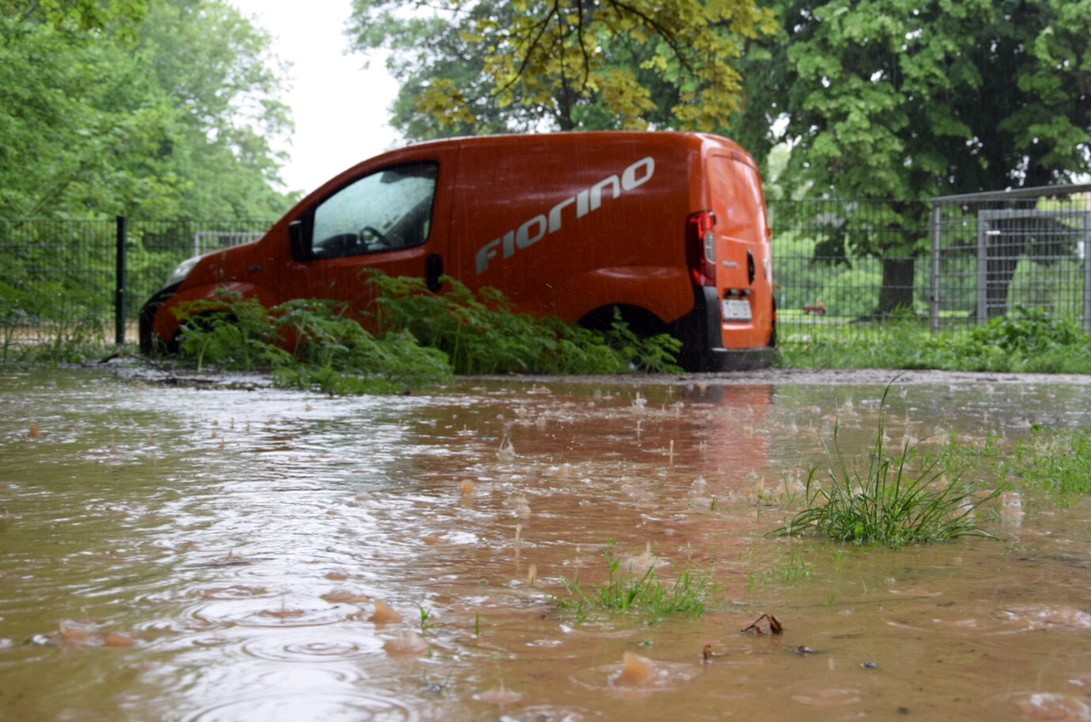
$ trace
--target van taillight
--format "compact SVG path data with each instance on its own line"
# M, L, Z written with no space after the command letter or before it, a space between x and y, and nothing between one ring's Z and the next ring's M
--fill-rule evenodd
M715 213L711 211L700 211L689 216L687 223L687 260L693 282L700 286L716 286L716 250L714 229L716 221Z

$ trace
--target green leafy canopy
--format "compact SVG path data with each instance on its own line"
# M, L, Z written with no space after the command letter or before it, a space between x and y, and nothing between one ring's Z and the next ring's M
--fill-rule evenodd
M684 0L593 3L586 0L517 0L506 4L488 0L452 0L427 6L419 4L409 11L393 0L355 0L350 32L357 50L384 48L392 51L389 68L404 84L394 120L413 137L433 137L459 131L594 127L644 128L667 125L687 129L714 130L742 106L742 77L734 64L744 53L745 41L774 31L773 15L750 0ZM427 117L425 121L413 121L411 112Z

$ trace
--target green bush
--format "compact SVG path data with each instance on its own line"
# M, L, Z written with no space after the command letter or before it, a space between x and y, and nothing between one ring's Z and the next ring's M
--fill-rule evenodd
M602 332L567 324L556 318L515 312L510 302L497 289L485 288L475 294L455 279L443 276L444 293L430 293L420 278L394 277L373 271L368 273L370 282L380 289L373 314L384 333L408 331L423 345L439 349L446 353L456 374L536 373L545 374L603 374L629 372L636 368L652 372L681 371L674 362L682 344L667 334L640 339L616 314L610 330Z
M1029 309L1018 305L1010 314L992 319L987 324L973 328L964 340L963 351L970 353L980 352L982 348L992 347L1007 353L1033 354L1060 347L1074 345L1085 340L1076 322L1071 319L1055 317L1045 308Z
M368 277L380 292L372 313L381 332L376 337L347 314L344 305L318 300L292 300L269 310L256 299L225 291L216 299L186 303L179 314L184 326L179 345L181 355L201 369L209 365L226 370L273 371L279 384L318 389L334 394L387 393L448 381L454 372L466 374L528 373L591 374L627 372L636 369L677 371L674 361L681 343L666 334L648 339L637 337L617 315L610 329L604 333L569 325L555 319L514 312L509 302L496 290L486 289L476 295L451 278L443 279L450 292L439 294L429 293L421 279L390 277L373 271Z
M876 271L855 269L844 271L828 283L821 293L829 315L845 317L859 317L873 315L878 307L879 290L882 285L882 275Z
M255 299L248 299L226 292L219 300L193 302L183 307L184 328L180 345L181 354L201 368L210 364L222 369L252 371L272 371L279 384L324 391L333 394L388 393L450 380L451 371L445 357L437 350L420 347L410 335L395 333L378 339L353 320L342 315L334 303L296 299L269 310Z
M1053 317L1045 310L1017 309L1012 315L994 319L984 326L933 334L926 323L912 317L887 320L881 324L857 330L847 327L781 323L779 364L784 367L813 368L874 368L1009 372L1091 374L1091 339L1073 320Z

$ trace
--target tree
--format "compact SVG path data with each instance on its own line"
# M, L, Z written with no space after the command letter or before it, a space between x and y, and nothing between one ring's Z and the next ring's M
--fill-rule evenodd
M162 130L159 153L154 156L168 174L178 179L174 201L179 212L194 214L196 208L206 218L269 218L281 215L288 201L272 188L279 182L280 155L272 150L272 141L291 131L289 109L279 98L283 68L268 54L269 37L256 29L231 6L220 0L156 0L140 33L141 71L149 76L149 93L166 97L171 113Z
M748 105L733 127L738 138L761 157L777 142L791 145L791 157L783 178L786 192L802 186L831 197L898 199L888 205L887 233L855 236L857 253L906 256L886 264L881 312L912 303L912 257L926 247L922 201L940 195L1065 182L1091 170L1091 7L1089 0L926 0L782 0L776 7L783 34L753 43L743 68L747 76Z
M406 85L396 108L403 130L441 134L454 131L550 129L570 130L581 127L645 128L653 125L710 130L741 108L741 76L734 66L745 46L744 41L772 31L771 14L750 0L672 0L668 2L604 0L515 0L507 4L488 0L448 0L429 13L422 4L407 14L396 0L355 0L351 31L355 48L362 51L381 47L392 51L391 71ZM427 117L414 124L409 111Z
M275 99L280 83L265 66L267 41L222 0L131 0L55 2L0 0L4 13L0 20L0 217L111 216L121 213L160 217L246 218L279 214L288 200L272 188L279 167L268 138L288 129L285 107Z

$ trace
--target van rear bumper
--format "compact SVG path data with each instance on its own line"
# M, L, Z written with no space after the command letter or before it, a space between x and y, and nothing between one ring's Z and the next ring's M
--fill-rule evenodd
M768 368L772 366L776 359L777 353L774 347L751 349L733 349L715 348L711 350L707 371L739 371Z
M723 347L723 333L719 297L714 287L695 287L695 309L675 324L671 333L683 341L683 348L678 362L688 371L704 372L737 371L770 367L776 361L776 346L740 349L728 349Z

